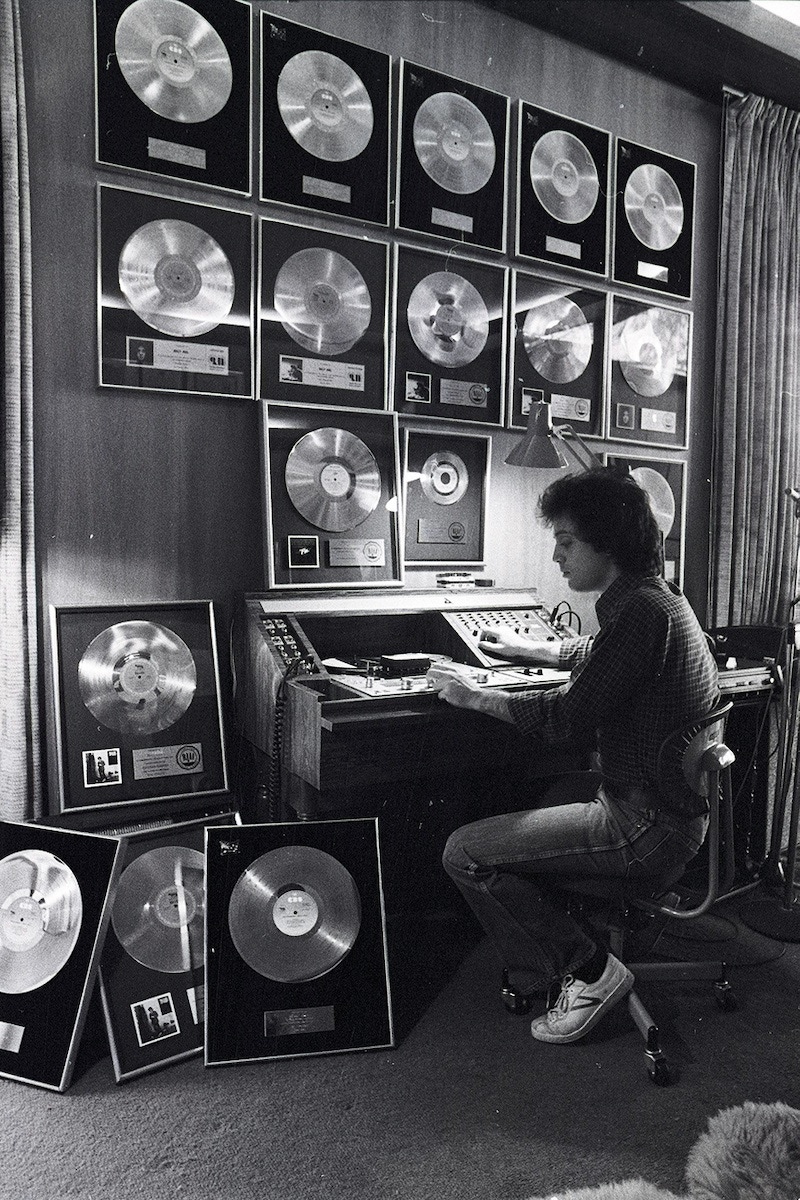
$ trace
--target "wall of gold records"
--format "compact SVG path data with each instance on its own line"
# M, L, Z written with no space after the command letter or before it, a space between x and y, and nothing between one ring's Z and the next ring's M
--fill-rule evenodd
M32 182L38 556L45 630L47 606L212 598L223 630L237 594L266 587L257 401L229 396L168 394L99 386L97 343L97 184L152 191L168 197L358 236L366 231L356 223L258 200L258 164L254 157L252 197L232 196L187 183L99 165L94 158L93 0L25 0L22 11ZM707 568L720 128L721 108L659 79L506 17L472 0L292 0L252 0L254 64L258 64L258 13L266 12L391 55L395 81L400 58L510 97L513 109L520 99L696 164L693 291L686 308L692 312L691 417L687 447L658 454L686 463L685 591L703 615ZM491 489L485 541L486 573L506 587L537 585L549 604L563 597L550 559L551 541L532 516L545 476L503 465L520 432L483 428L492 438ZM369 232L389 242L446 252L447 241L396 232L391 224ZM473 252L472 256L506 266L516 266L511 235L507 254ZM406 570L406 587L433 585L434 571ZM221 643L223 692L230 693L225 636ZM257 152L258 95L253 96L254 156ZM603 291L624 291L603 278L591 284ZM510 144L510 181L517 166L514 137ZM602 442L593 448L613 452L621 447Z

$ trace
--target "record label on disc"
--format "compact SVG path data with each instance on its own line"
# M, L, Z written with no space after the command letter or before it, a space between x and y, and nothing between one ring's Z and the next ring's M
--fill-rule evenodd
M494 137L490 125L479 108L470 100L453 92L439 92L429 97L420 106L415 116L413 127L413 143L418 160L426 174L443 189L452 193L464 195L478 192L489 180L494 170L497 155Z
M560 222L571 224L583 223L595 209L599 195L599 181L596 165L588 149L580 139L567 131L558 129L547 132L536 142L530 157L530 177L535 194L546 212Z
M278 982L301 982L316 979L334 969L353 948L361 926L361 902L355 880L341 862L325 852L311 847L297 845L280 847L267 852L250 864L233 887L228 912L228 926L235 947L244 961L262 977Z
M160 116L181 123L203 122L216 115L225 106L231 93L233 77L230 58L222 40L211 24L190 6L177 0L135 0L122 14L117 25L115 43L117 60L124 78L132 90L147 107Z
M465 278L450 272L434 272L420 281L412 290L407 309L407 320L412 339L423 355L432 362L453 367L463 366L475 361L486 345L489 334L489 312L480 292Z
M313 246L296 252L282 265L275 280L274 303L282 327L297 344L318 354L339 355L348 352L367 330L372 316L372 305L369 289L361 273L345 256L333 250Z
M71 869L60 859L45 850L29 849L9 855L0 862L0 992L19 994L35 990L54 978L70 958L81 928L83 909L80 887Z
M684 206L678 186L670 174L660 166L651 163L639 165L631 174L624 189L624 203L625 213L632 232L641 243L650 249L661 251L668 249L677 242L684 225Z
M204 963L203 922L205 908L204 857L198 851L178 845L157 847L139 856L122 872L112 912L112 925L117 938L129 955L143 966L158 972L178 973L201 967Z
M367 89L356 72L338 56L319 50L307 50L294 55L282 68L277 82L277 103L282 120L294 140L310 154L319 159L331 162L347 161L359 155L367 146L372 135L374 122L373 107Z
M285 468L285 480L288 494L297 511L316 527L335 532L352 529L366 519L377 507L381 494L381 478L377 460L362 439L345 430L334 428L312 430L298 440L289 453Z
M594 338L593 327L579 306L567 297L557 296L530 308L526 314L522 334L523 345L530 362L536 371L550 382L563 384L574 381L582 375L591 358Z

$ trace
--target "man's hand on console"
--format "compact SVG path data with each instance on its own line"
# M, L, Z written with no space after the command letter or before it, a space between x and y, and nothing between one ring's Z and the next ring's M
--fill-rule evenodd
M476 681L470 669L456 663L442 663L431 667L426 676L430 688L438 693L439 698L454 706L478 711L505 721L511 720L508 708L508 693L497 689L484 687Z
M541 665L558 666L560 641L543 638L536 638L519 633L509 626L486 626L479 630L479 647L482 652L503 659L526 663L533 663Z

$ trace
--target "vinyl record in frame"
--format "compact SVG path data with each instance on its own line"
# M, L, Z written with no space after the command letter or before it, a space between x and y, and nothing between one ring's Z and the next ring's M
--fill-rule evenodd
M59 770L60 811L172 799L196 804L197 798L226 791L227 776L213 608L210 600L118 606L52 607L51 628Z
M117 1084L202 1052L203 1042L205 975L204 921L205 917L205 827L212 825L233 825L237 814L228 812L160 829L146 829L124 836L124 859L100 964L99 984Z
M400 541L400 475L397 418L391 413L339 410L261 403L261 422L265 486L267 541L265 550L269 568L269 586L296 588L385 586L402 583L402 555Z
M100 184L98 191L98 333L101 385L200 394L252 397L252 224L250 215Z
M396 212L396 227L499 251L506 249L508 133L510 98L470 83L466 83L401 59Z
M689 379L691 358L691 312L614 296L611 301L609 416L608 437L616 441L680 448L687 446L688 428Z
M519 106L516 251L518 255L603 276L607 273L608 253L610 150L611 136L608 132L570 119L520 100Z
M438 432L419 432L405 429L404 436L405 526L405 561L407 565L443 566L454 563L476 566L483 564L486 507L488 502L491 438L487 436Z
M506 335L505 308L509 273L504 267L449 254L438 254L402 245L395 246L394 309L393 407L397 412L420 419L434 418L502 426L504 405Z
M531 401L543 401L550 404L554 424L568 423L582 436L602 436L604 371L607 316L606 294L573 284L549 280L514 270L512 274L511 309L513 315L510 371L511 387L508 427L525 429Z
M389 197L390 56L267 13L261 12L262 86L260 198L387 226Z
M240 0L222 6L210 0L95 0L96 159L101 163L249 195L251 191L251 17L249 6Z
M388 246L384 243L264 219L260 223L260 281L259 286L260 396L281 402L379 409L386 408L388 299Z
M377 819L358 819L210 828L206 832L207 912L205 1062L207 1066L392 1047L393 1031Z
M122 845L118 839L88 833L55 829L30 823L0 822L0 1076L62 1092L69 1088L89 1005L122 861Z
M638 286L684 299L691 299L694 226L695 164L628 141L617 140L615 158L613 279L617 282Z
M606 454L604 458L605 464L627 469L639 485L647 492L663 541L664 575L667 580L683 587L685 515L685 486L686 464L683 460L612 455Z

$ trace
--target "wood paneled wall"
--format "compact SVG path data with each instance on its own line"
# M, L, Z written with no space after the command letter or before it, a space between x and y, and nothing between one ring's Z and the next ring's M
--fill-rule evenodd
M99 180L220 204L256 214L293 217L292 211L94 165L93 0L25 0L22 11L32 179L36 428L37 532L45 644L47 605L211 598L217 604L226 706L230 712L226 629L237 593L264 589L258 412L254 401L164 395L97 387L95 188ZM697 163L693 371L685 587L694 607L704 616L708 551L709 474L714 343L720 108L649 75L576 46L468 0L293 0L252 0L254 14L263 9L389 53L543 106ZM543 480L539 473L504 467L503 459L518 435L493 431L491 508L487 541L487 572L502 586L538 586L548 604L562 598L561 585L550 562L550 539L533 518ZM431 572L409 572L409 587L433 583ZM304 224L326 223L299 212L292 218Z

